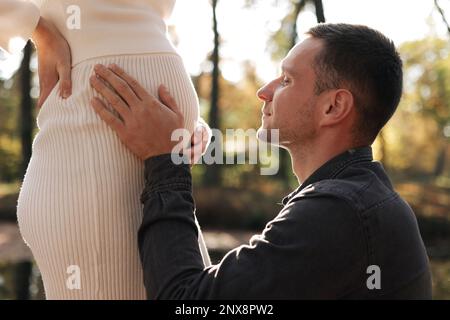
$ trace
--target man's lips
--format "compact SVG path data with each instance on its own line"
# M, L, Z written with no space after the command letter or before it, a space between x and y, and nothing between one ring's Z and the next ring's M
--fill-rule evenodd
M273 114L269 111L269 107L266 103L261 110L263 116L270 116Z
M268 110L270 109L267 103L266 102L262 108L261 107L262 117L265 118L269 117L273 114Z
M270 112L267 110L263 108L261 111L263 116L271 116L271 112Z

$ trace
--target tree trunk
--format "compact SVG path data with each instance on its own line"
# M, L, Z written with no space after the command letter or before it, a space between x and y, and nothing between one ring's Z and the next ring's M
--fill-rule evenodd
M435 164L433 172L433 176L436 178L443 174L445 169L446 159L447 147L447 143L445 140L439 151Z
M434 0L434 3L435 7L438 11L441 16L442 19L446 27L449 34L450 34L450 25L446 18L445 14L443 10L440 5L439 6L438 0Z
M20 112L19 123L22 151L21 172L22 176L24 175L29 161L31 157L32 145L33 115L33 102L30 95L31 88L32 74L30 70L30 62L33 49L31 42L28 42L24 49L24 53L19 72L20 77L21 93Z
M290 48L294 47L297 41L298 36L297 29L297 25L298 16L305 6L307 0L300 0L295 3L293 15L293 19L292 32L290 38Z
M325 18L323 5L322 0L314 0L315 9L316 13L317 21L319 23L325 23Z
M32 263L29 261L24 261L16 264L14 275L14 279L16 290L15 294L16 300L30 300L30 291L29 289L31 280L32 270Z
M220 89L219 84L220 70L219 66L220 58L219 49L220 51L220 36L218 31L217 12L217 6L218 0L211 0L213 15L214 47L211 58L213 64L212 77L211 98L209 114L209 124L212 129L220 129L220 118L219 101ZM221 181L221 164L213 164L207 166L205 173L205 185L220 185ZM221 140L214 141L213 137L213 141L217 146L223 142ZM216 151L222 148L216 148L215 151Z
M31 157L32 147L33 113L33 102L30 95L31 88L32 74L30 68L30 62L33 49L31 42L28 42L24 50L24 54L19 71L21 90L21 95L19 124L22 150L21 171L22 178L23 177ZM22 300L27 300L30 298L30 294L29 290L32 271L32 262L26 261L21 263L17 266L15 278L16 294L17 299Z

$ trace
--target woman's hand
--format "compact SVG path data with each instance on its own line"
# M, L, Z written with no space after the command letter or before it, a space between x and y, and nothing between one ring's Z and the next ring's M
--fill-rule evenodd
M38 102L38 108L40 108L56 85L59 79L59 90L61 98L68 98L72 93L71 68L71 53L69 45L66 40L56 28L53 24L41 17L37 27L32 36L32 39L36 46L38 55L38 71L40 86L40 96Z
M194 132L192 136L190 148L187 150L190 161L190 165L192 166L197 163L200 159L205 153L210 142L212 135L211 130L204 120L201 117L198 122Z

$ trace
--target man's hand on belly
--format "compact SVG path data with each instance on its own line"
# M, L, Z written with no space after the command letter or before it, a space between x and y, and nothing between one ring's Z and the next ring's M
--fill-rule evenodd
M123 143L135 154L141 159L144 160L154 156L171 153L179 142L171 140L172 134L177 129L183 130L184 117L179 107L165 86L161 85L158 90L159 100L153 96L136 80L116 65L105 66L96 64L95 73L90 79L90 84L107 102L117 112L119 116L110 111L103 101L95 97L91 101L92 106L98 115L116 132Z

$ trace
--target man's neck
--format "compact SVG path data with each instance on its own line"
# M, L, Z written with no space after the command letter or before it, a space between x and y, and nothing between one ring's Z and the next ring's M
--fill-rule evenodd
M351 146L344 145L315 143L312 146L304 145L289 146L288 150L291 156L293 170L300 185L301 184L318 169L327 162L336 156L351 148Z

